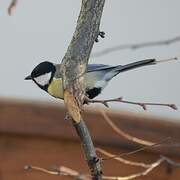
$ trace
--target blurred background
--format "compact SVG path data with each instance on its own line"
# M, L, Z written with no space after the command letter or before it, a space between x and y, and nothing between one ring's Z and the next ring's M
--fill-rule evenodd
M35 180L62 179L69 179L64 177L52 176L35 171L27 172L22 168L26 165L30 164L46 168L52 167L56 164L66 166L84 173L89 172L87 167L77 134L70 124L70 122L64 121L66 111L63 106L59 106L64 102L51 97L31 82L23 80L28 75L36 65L43 61L49 61L60 63L66 51L73 34L80 8L80 0L20 0L12 16L8 16L7 9L11 0L1 0L0 5L0 89L0 180L17 179ZM180 14L180 0L170 0L106 0L105 6L100 29L106 32L106 37L94 45L90 63L99 63L112 65L125 64L149 58L164 59L180 56L180 42L173 43L168 45L149 47L134 50L130 49L118 51L99 57L94 55L105 49L125 44L132 44L165 40L180 36L180 22L178 25ZM132 161L151 163L156 161L160 155L166 155L180 163L180 153L179 149L180 131L180 110L176 111L166 107L148 107L148 111L144 113L141 107L116 103L111 103L112 109L108 109L106 113L119 129L132 136L148 141L160 143L159 147L152 147L128 157ZM154 66L149 66L120 74L111 81L109 85L98 98L105 99L123 96L125 100L145 102L174 103L180 108L180 85L179 81L180 73L180 60L169 63L165 63ZM118 135L105 120L97 108L87 108L82 114L91 133L95 146L104 148L115 154L119 154L137 149L140 145ZM138 172L142 172L142 168L122 164L112 161L103 162L104 175L123 176L131 175ZM168 180L180 179L180 173L179 168L174 168L167 163L148 174L145 179Z
M56 63L60 63L66 51L74 31L80 6L80 1L76 0L52 0L54 1L34 0L20 0L15 11L11 17L7 14L6 10L10 2L6 0L0 2L0 60L1 64L0 69L0 80L1 84L0 92L0 96L7 97L18 97L27 99L46 100L56 102L62 102L53 98L38 88L31 82L24 81L24 77L30 73L34 66L43 61L48 60ZM139 43L153 41L170 39L180 35L180 26L179 21L180 13L179 9L180 5L180 0L175 0L171 1L167 0L153 0L149 1L139 0L107 0L104 10L101 26L101 30L106 32L106 38L95 44L93 50L94 53L113 46L131 43ZM179 81L180 73L180 62L173 62L139 69L121 74L112 80L109 85L98 98L113 98L123 96L126 100L151 102L174 103L180 108L180 85ZM133 50L122 50L99 57L91 57L90 63L100 63L112 65L124 64L148 58L164 59L180 55L180 41L170 45L144 48ZM174 111L170 109L162 107L149 107L148 113L158 114L159 115L180 118L180 111ZM111 106L117 109L126 109L138 112L143 110L139 107L116 103L112 103Z

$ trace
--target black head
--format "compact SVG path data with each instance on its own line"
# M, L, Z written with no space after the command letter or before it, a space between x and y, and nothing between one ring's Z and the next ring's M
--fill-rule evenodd
M46 61L44 62L42 62L34 68L30 75L25 78L25 80L32 80L41 88L45 90L47 90L48 85L49 85L52 80L56 70L56 68L54 64L50 62Z

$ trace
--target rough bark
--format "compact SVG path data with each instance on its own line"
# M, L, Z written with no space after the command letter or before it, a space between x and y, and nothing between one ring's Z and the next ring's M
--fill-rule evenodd
M82 0L81 8L76 27L73 37L67 51L63 59L61 69L63 76L64 89L65 89L64 95L64 99L68 112L72 119L75 128L77 133L78 134L83 145L83 148L87 162L92 174L92 179L97 180L101 179L101 167L96 154L95 149L88 130L82 118L81 113L81 109L83 102L85 93L83 79L83 74L85 73L90 54L95 40L99 33L99 27L105 0Z

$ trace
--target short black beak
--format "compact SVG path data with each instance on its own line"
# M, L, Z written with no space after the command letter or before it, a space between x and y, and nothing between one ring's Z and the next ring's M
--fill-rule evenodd
M32 80L32 78L30 74L29 76L25 77L25 80Z

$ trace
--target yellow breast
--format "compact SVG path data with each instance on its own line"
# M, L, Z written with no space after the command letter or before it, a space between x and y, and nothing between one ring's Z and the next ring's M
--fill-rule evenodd
M62 79L56 79L54 78L51 83L48 87L48 93L54 97L62 99L64 98L64 91L62 81Z

